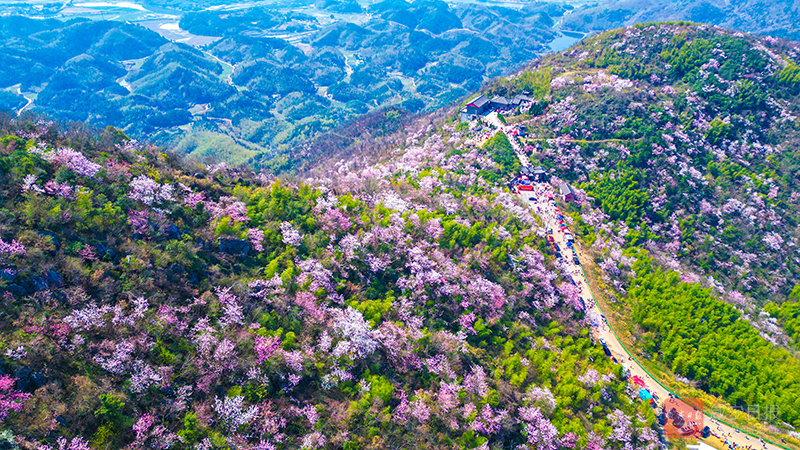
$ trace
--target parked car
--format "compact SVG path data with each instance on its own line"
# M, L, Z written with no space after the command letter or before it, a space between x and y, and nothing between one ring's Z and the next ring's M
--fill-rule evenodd
M535 197L529 197L529 201L535 202L537 201Z
M560 252L561 250L558 244L557 243L553 243L554 247L557 252Z
M577 265L580 265L580 259L579 261L578 257L573 257L573 263Z
M562 257L561 253L557 252L556 253L555 255L557 259L561 259Z

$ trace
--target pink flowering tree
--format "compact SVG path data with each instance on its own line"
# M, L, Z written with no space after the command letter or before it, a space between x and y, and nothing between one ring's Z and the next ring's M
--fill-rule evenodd
M26 255L27 251L24 245L15 240L11 240L10 243L0 239L0 254L8 256L16 256L14 255L22 256Z
M140 175L132 180L129 185L130 189L128 196L133 200L138 201L147 205L159 204L174 200L173 186L169 184L159 184L149 177L145 175Z
M4 421L11 411L16 412L21 411L24 403L31 395L15 389L15 384L17 380L8 375L0 376L0 421Z
M280 228L283 240L285 244L297 247L302 243L303 236L298 230L294 228L292 224L288 222L281 222Z
M247 207L243 202L232 196L221 197L218 202L206 201L205 205L206 209L210 214L213 219L219 219L224 217L228 217L235 222L246 222L251 219L247 216Z
M102 167L88 159L80 152L68 147L59 147L55 149L41 148L43 147L32 147L30 151L39 155L44 159L56 165L62 166L79 175L87 177L94 177L100 171Z

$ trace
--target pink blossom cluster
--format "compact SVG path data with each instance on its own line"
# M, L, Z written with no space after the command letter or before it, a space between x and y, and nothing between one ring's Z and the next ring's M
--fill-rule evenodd
M63 437L59 437L57 440L58 450L92 450L88 442L81 437L77 436L69 440ZM42 450L41 447L37 450Z
M582 86L585 92L597 92L605 88L609 88L619 92L623 90L632 88L634 85L633 81L621 78L616 75L610 75L603 71L601 71L596 74L587 76L583 79L584 83Z
M280 338L276 336L270 337L265 337L257 336L255 339L255 343L254 348L258 357L258 362L263 363L272 357L280 348Z
M63 198L70 199L74 198L74 191L73 187L65 183L58 183L54 181L49 181L42 187L36 184L36 176L31 174L26 176L23 180L22 187L23 191L30 191Z
M248 287L250 290L250 295L255 298L264 299L281 294L283 292L282 285L282 279L277 274L273 278L266 280L259 279L248 283Z
M30 149L31 153L35 153L39 155L48 162L65 167L75 173L89 178L93 177L101 170L102 166L93 162L87 158L80 152L68 147L60 147L56 149L49 149L43 146L37 146Z
M247 216L247 207L243 202L232 196L221 197L218 202L208 201L205 204L205 208L210 214L212 219L220 219L224 217L228 217L236 222L246 222L251 219Z
M535 406L526 406L519 409L519 419L523 425L523 431L527 439L527 444L539 450L556 450L556 439L559 433L556 428L542 412L541 409Z
M17 379L7 375L2 375L0 378L0 423L8 416L10 412L16 412L21 411L24 403L31 395L20 391L14 388Z
M11 256L16 255L24 256L27 252L25 246L19 242L12 239L9 243L0 238L0 254L3 254Z
M235 396L233 397L216 398L214 404L214 409L221 421L231 430L236 430L242 426L247 425L257 417L258 411L258 407L254 405L245 408L243 396Z
M174 200L173 193L173 186L170 184L159 184L149 177L145 175L140 175L132 180L129 186L131 190L128 195L130 199L149 205L157 204Z
M623 442L630 442L633 438L633 431L631 419L620 410L616 409L608 415L608 419L611 421L612 431L608 438L608 439Z
M191 208L196 208L200 204L204 203L205 199L205 194L201 192L197 193L187 186L182 183L178 184L184 195L183 200L183 204Z
M289 222L282 222L280 226L283 242L288 245L294 246L296 247L302 244L303 235Z
M248 228L248 239L251 244L255 250L259 252L263 251L263 247L262 243L264 240L264 231L260 229L256 228Z
M359 311L349 307L344 310L338 309L333 309L330 311L332 323L332 327L341 340L337 343L332 352L335 357L347 356L353 359L357 359L364 358L371 354L377 349L378 343L375 337L374 332L369 324Z

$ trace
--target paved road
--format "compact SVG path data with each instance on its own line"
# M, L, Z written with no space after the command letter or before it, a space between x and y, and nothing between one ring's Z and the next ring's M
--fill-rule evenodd
M643 380L648 390L659 398L659 406L663 405L663 399L670 398L670 393L648 374L636 360L627 352L610 327L598 305L593 301L594 297L580 265L573 262L572 254L567 245L566 233L562 232L556 220L558 195L549 183L534 184L534 191L521 191L519 195L542 219L546 227L552 229L554 241L559 245L566 266L580 290L581 294L587 305L587 315L595 320L598 325L591 328L595 338L604 340L612 354L618 361L630 370L631 376L637 376ZM703 426L707 425L711 428L713 435L705 440L709 441L718 439L722 444L732 449L775 450L782 450L782 448L748 435L715 420L703 413ZM522 165L526 166L530 165L528 158L523 154L512 133L513 127L502 125L495 112L485 116L488 123L507 135ZM575 243L579 261L587 258ZM548 200L551 196L554 200Z

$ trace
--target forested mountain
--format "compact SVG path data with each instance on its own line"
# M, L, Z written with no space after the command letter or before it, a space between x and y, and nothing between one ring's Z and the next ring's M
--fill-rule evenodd
M375 109L392 105L409 114L441 107L479 88L487 79L509 73L549 49L546 44L557 36L553 18L562 15L568 8L549 3L531 3L512 9L470 4L449 5L437 0L412 3L390 0L363 8L357 3L321 2L317 4L227 5L223 8L166 15L157 12L142 14L134 21L31 19L13 16L0 18L0 108L33 110L57 119L83 121L99 126L115 125L133 137L171 145L176 151L202 159L209 157L239 163L289 151L291 147ZM65 6L58 11L61 18L82 12ZM197 38L206 45L194 47L184 44ZM122 13L111 4L109 13ZM45 18L56 15L47 8Z
M223 37L206 48L209 52L235 66L231 81L250 97L260 98L273 105L281 117L271 117L266 110L249 115L238 109L239 96L211 105L214 112L221 110L231 114L234 126L241 130L240 138L269 147L311 138L377 107L396 105L409 112L440 107L477 89L489 78L503 74L546 51L545 44L555 37L552 15L564 14L564 7L541 3L528 4L520 11L466 4L449 5L439 1L415 2L389 0L372 5L351 20L326 22L299 12L286 13L262 7L229 11L205 11L186 14L179 24L191 33ZM274 35L295 33L303 45L296 45Z
M195 105L232 95L236 89L220 81L222 66L192 47L171 43L157 34L140 26L108 21L73 20L65 22L54 20L38 20L19 17L0 17L0 86L19 85L18 90L35 98L34 109L57 119L83 121L96 125L114 124L137 136L145 136L158 130L192 122L192 116L188 110ZM22 96L6 92L4 106L23 106L27 103Z
M565 26L575 29L601 31L622 26L645 22L672 20L687 20L695 22L716 25L726 28L796 40L800 39L800 5L794 0L687 0L611 0L580 9L575 14L565 18Z
M799 84L798 47L797 43L686 24L643 26L606 33L576 46L566 52L537 64L551 78L549 107L527 121L536 138L530 140L543 164L558 169L561 178L579 184L610 219L624 225L622 236L628 243L649 245L676 269L684 262L697 279L709 280L738 303L760 305L773 298L785 298L800 275L796 252L798 207L797 122ZM498 93L511 89L501 82L495 89Z
M24 93L39 87L37 99L82 120L102 122L81 108L81 92L118 114L140 114L127 130L60 125L25 114L0 118L0 447L37 450L134 449L368 449L397 448L583 450L654 448L660 446L655 412L589 333L593 322L568 270L548 242L541 219L505 185L521 168L509 140L479 122L459 123L448 110L411 118L401 106L374 109L348 124L313 125L317 110L349 118L357 99L336 96L399 90L386 76L410 78L418 93L424 81L466 94L478 85L458 73L476 66L475 80L532 50L522 30L547 17L545 10L508 11L501 27L492 9L390 0L369 7L370 20L306 27L311 17L256 8L186 14L182 27L222 35L204 51L159 39L144 40L136 61L114 51L141 27L85 21L22 21L27 37L3 41L9 64L25 64L36 77L19 88ZM603 33L486 87L484 95L529 96L518 108L506 108L502 121L528 131L519 141L533 162L545 166L552 184L571 183L576 201L559 202L588 259L586 267L613 320L625 321L636 356L706 393L746 410L752 405L775 405L775 415L757 426L793 446L799 446L800 406L798 213L800 209L798 151L800 72L798 43L681 22L643 25ZM316 140L258 162L279 172L199 162L127 137L155 117L180 123L194 98L219 118L192 124L217 132L215 121L254 132L262 144L288 130L280 125L297 119ZM437 58L408 73L400 49L413 43ZM309 37L297 47L257 30L292 26ZM228 78L224 66L205 51L237 65ZM9 93L0 98L13 104L23 101Z
M77 130L60 131L49 122L28 123L3 119L0 164L2 282L0 408L4 440L22 448L292 448L417 448L422 443L440 448L503 448L529 445L538 448L623 448L628 442L649 449L655 445L654 414L619 377L620 371L590 339L581 302L551 255L537 220L495 181L504 171L476 148L464 148L458 132L421 122L398 133L406 143L391 156L378 156L358 170L346 162L328 176L303 183L281 181L243 171L188 165L169 153L131 141L114 128L93 136Z
M578 201L564 209L596 261L602 283L621 318L632 321L631 329L642 357L652 357L674 372L695 381L697 386L745 409L754 404L780 405L782 421L800 424L798 365L798 240L800 169L798 165L798 113L800 109L799 45L794 42L685 23L639 25L602 34L536 63L522 75L496 83L488 93L512 95L524 89L547 93L525 113L509 117L507 122L527 125L526 150L559 179L578 187Z

